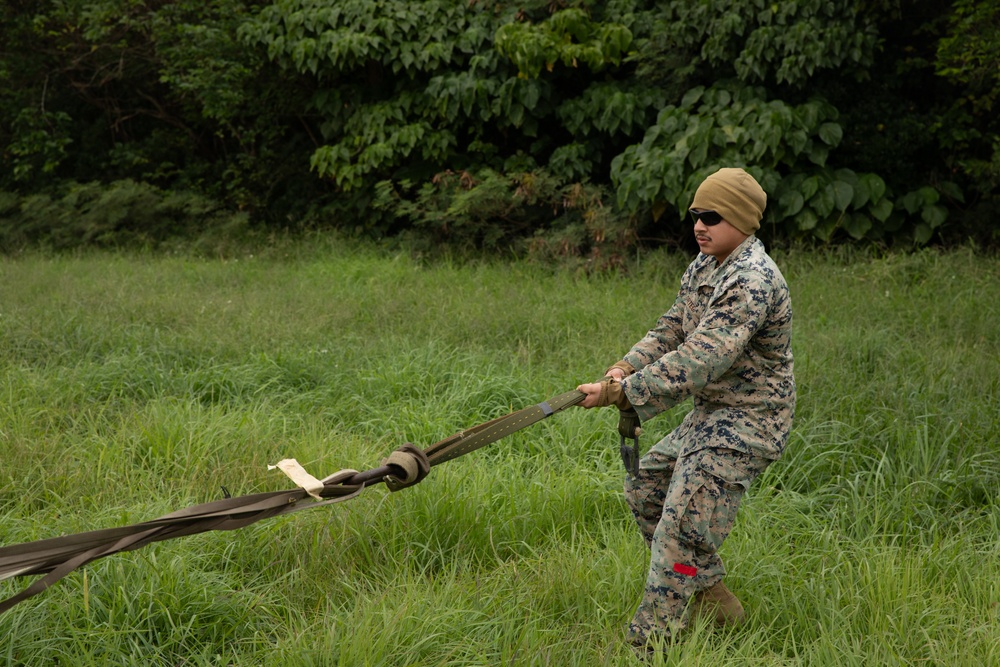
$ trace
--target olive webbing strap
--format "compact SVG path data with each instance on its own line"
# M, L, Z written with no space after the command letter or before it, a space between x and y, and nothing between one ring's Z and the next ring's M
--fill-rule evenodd
M424 452L432 466L448 461L492 443L566 408L582 402L586 395L579 391L574 390L551 398L545 402L525 408L467 429L438 442L425 449Z
M324 492L332 496L319 502L301 503L311 498L304 489L256 494L219 500L189 507L146 522L133 525L62 536L33 542L0 547L0 580L18 576L45 574L15 596L0 602L0 614L22 601L40 593L74 570L100 558L121 552L134 550L154 542L216 530L235 530L264 519L295 511L343 501L354 497L364 488L364 484L348 484L355 471L348 469L325 480Z
M74 570L100 558L124 551L134 550L154 542L215 530L234 530L267 518L351 499L360 493L366 486L384 481L393 489L418 483L426 475L430 467L476 450L582 401L586 396L578 391L572 391L459 432L423 450L406 443L392 454L417 460L422 473L401 485L393 485L404 468L392 463L368 471L342 470L322 480L322 488L317 494L322 500L307 502L311 494L302 488L222 499L185 508L146 522L128 526L92 531L0 547L0 580L19 576L44 575L19 593L0 603L0 614L18 603L41 592Z

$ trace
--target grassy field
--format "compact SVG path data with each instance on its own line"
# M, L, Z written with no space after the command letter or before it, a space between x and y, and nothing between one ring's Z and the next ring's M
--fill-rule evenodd
M266 465L294 456L319 478L343 468L367 469L404 441L425 446L466 427L571 389L617 360L671 302L688 257L652 254L624 275L589 276L522 263L432 263L318 239L224 259L104 254L0 258L0 545L143 521L195 503L259 491L291 488L290 482ZM646 551L624 505L614 412L572 409L477 452L440 466L420 486L391 494L378 485L351 501L257 524L237 532L202 534L99 560L0 617L0 665L639 665L622 640L645 579ZM793 291L799 408L787 455L756 482L723 549L731 587L748 607L750 622L737 630L715 631L699 625L651 662L669 665L1000 665L1000 261L963 250L877 257L788 251L776 255ZM646 447L679 422L687 405L647 423ZM0 582L4 599L30 582Z

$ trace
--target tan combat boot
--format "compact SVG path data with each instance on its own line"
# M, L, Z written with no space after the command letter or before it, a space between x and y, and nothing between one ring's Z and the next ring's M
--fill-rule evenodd
M710 588L697 592L691 605L691 621L704 616L712 620L717 625L740 625L745 619L745 613L742 605L736 596L721 581Z

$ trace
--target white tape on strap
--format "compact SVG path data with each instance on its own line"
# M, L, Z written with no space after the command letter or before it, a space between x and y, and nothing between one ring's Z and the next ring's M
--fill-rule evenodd
M319 480L310 474L294 459L285 459L280 461L275 465L268 465L268 470L279 469L298 486L303 489L311 496L318 500L322 500L321 492L324 486L323 482Z

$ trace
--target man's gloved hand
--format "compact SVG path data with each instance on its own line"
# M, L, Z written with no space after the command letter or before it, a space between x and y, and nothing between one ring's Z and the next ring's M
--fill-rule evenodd
M631 405L625 395L622 385L612 377L605 377L602 381L598 382L579 385L576 389L586 394L586 398L579 405L585 408L605 407L613 405L622 410L630 409Z
M601 407L614 405L621 410L631 410L632 406L625 395L622 385L616 380L612 378L606 378L600 382L600 391L596 407Z
M621 436L625 438L636 439L641 433L641 422L637 412L628 400L620 383L613 379L607 378L601 382L588 386L598 388L596 403L591 407L602 407L614 405L619 408L619 415L618 430Z
M619 417L618 430L621 437L620 451L626 471L633 478L637 476L639 471L639 461L638 438L641 432L641 425L638 414L626 397L622 386L619 381L611 377L606 377L603 381L596 383L581 384L577 389L585 394L585 400L578 405L586 408L601 407L613 405L619 408ZM626 443L627 439L632 441L631 445Z

